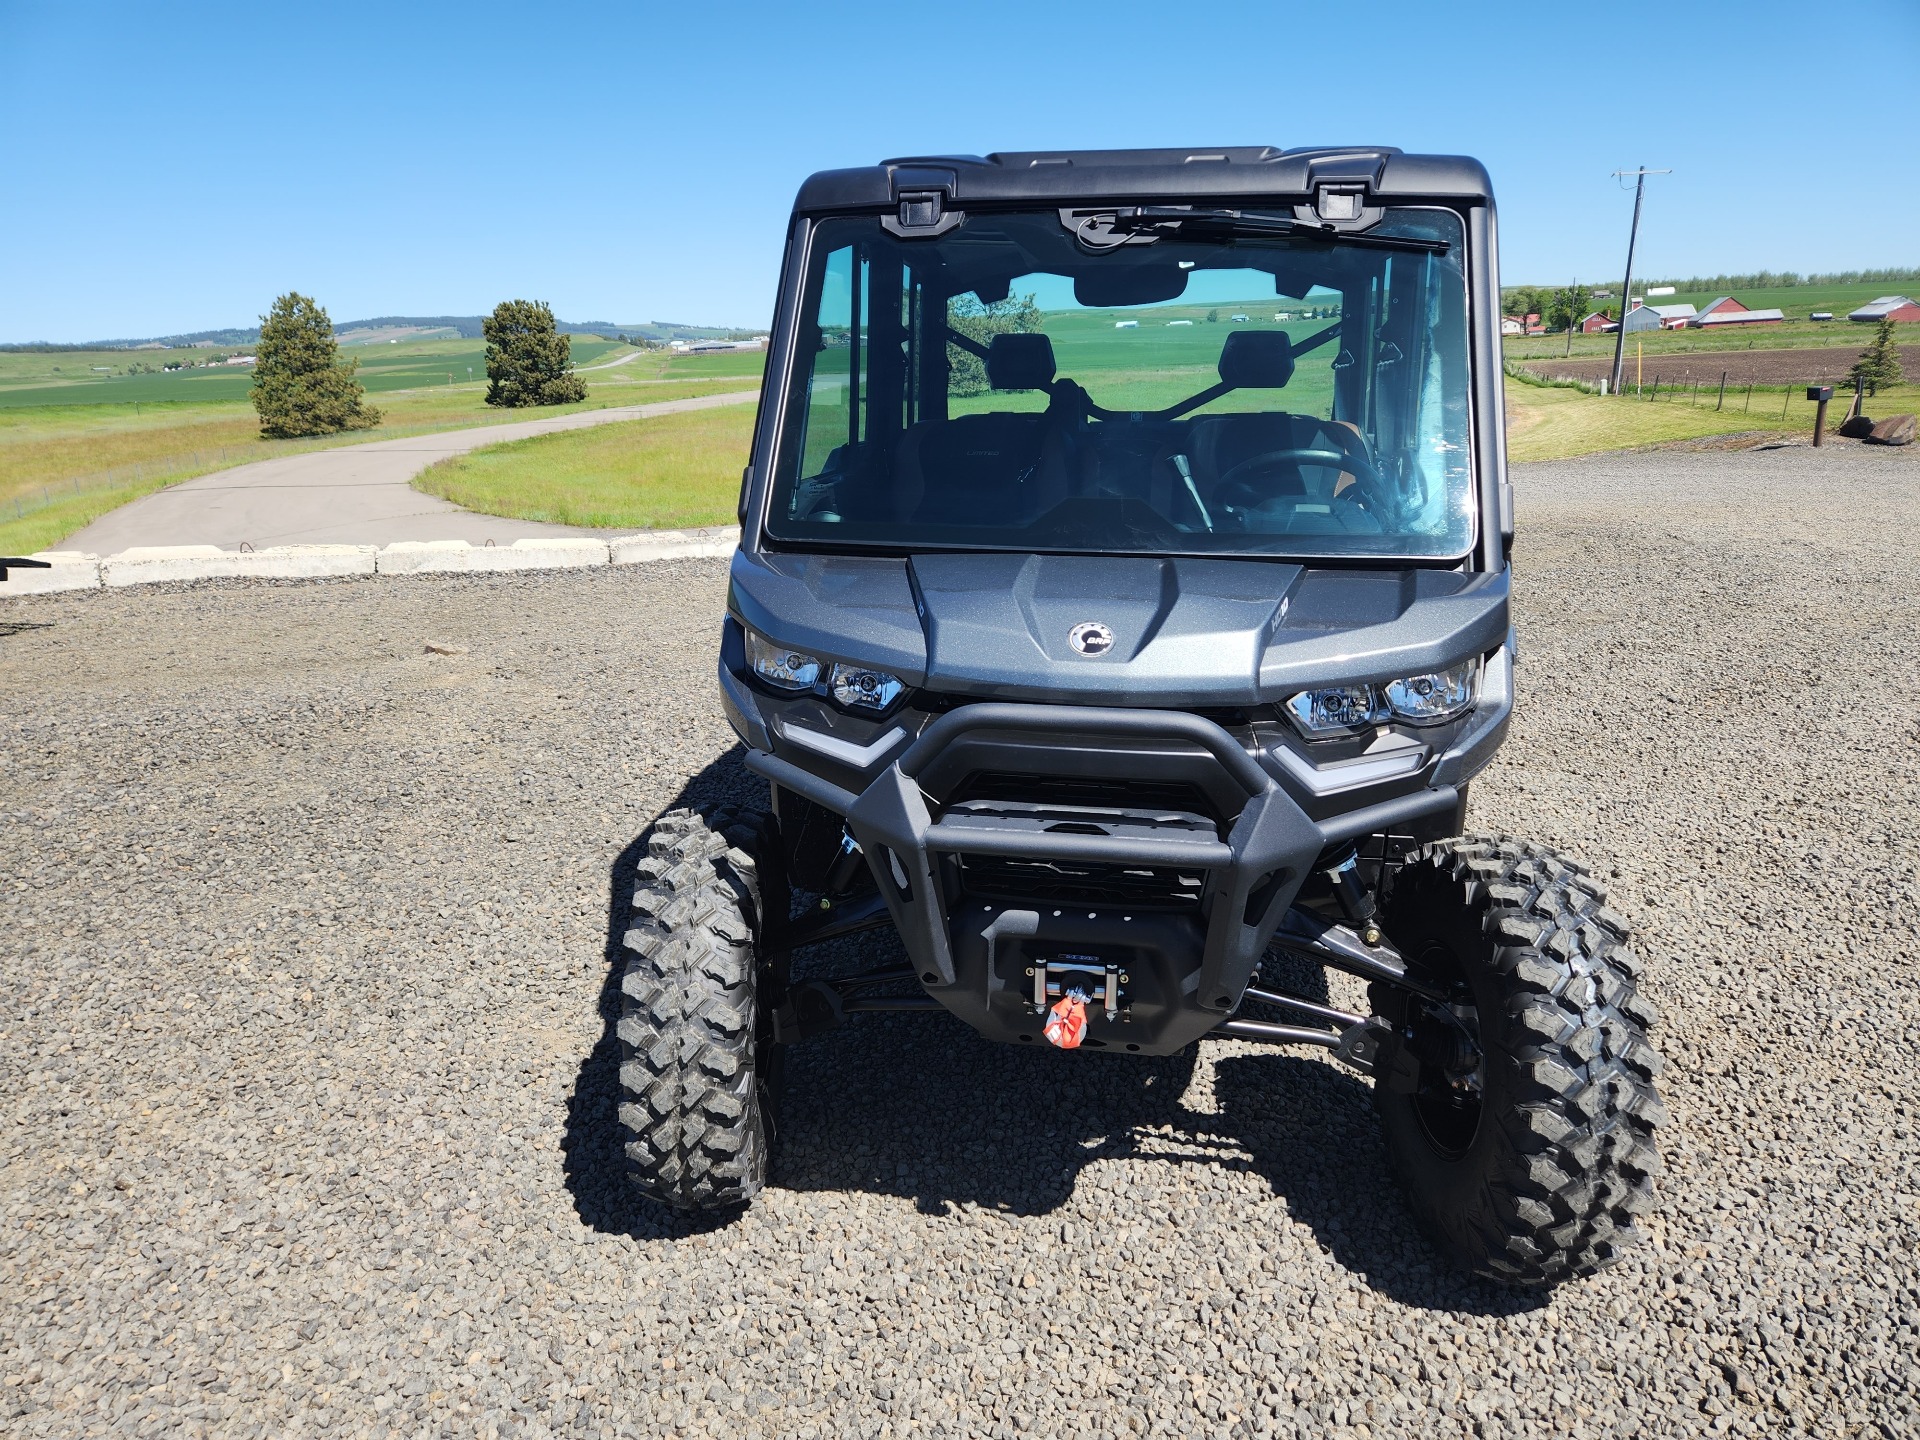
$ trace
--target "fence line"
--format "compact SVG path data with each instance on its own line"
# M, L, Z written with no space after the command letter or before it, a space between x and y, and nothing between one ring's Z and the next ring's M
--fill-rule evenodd
M1782 410L1783 419L1794 397L1810 385L1833 385L1837 396L1844 389L1850 396L1852 388L1847 376L1821 376L1790 382L1752 381L1739 386L1728 380L1729 372L1723 371L1718 381L1684 376L1676 381L1664 381L1661 371L1653 374L1650 382L1637 385L1625 378L1617 396L1649 403L1677 403L1678 396L1685 395L1689 404L1719 410L1726 409L1729 388L1743 396L1742 413L1750 413L1754 394L1782 393L1787 398ZM1607 394L1602 381L1575 377L1547 375L1509 359L1502 364L1505 375L1539 388L1570 388L1592 395ZM1702 386L1709 387L1711 392L1702 401Z

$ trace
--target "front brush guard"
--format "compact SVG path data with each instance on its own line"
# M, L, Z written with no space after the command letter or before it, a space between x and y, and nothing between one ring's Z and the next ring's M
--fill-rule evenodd
M1201 902L1206 934L1194 1004L1222 1018L1235 1010L1270 940L1316 858L1331 847L1456 806L1453 787L1433 787L1316 823L1225 729L1202 716L1171 711L980 702L941 715L857 795L769 752L749 750L746 764L767 779L843 816L860 846L922 984L934 993L957 984L946 900L933 858L938 854L1017 855L1027 858L1204 870L1209 877ZM1200 840L1188 835L1146 836L1042 832L980 823L946 824L934 816L916 779L960 738L983 730L1077 743L1109 738L1168 742L1200 748L1211 756L1245 798L1224 840Z

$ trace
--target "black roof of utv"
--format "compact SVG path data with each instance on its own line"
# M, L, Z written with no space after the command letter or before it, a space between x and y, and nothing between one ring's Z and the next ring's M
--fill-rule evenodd
M1213 150L1165 149L1028 152L900 158L872 166L817 172L802 185L793 208L799 213L892 206L906 192L943 190L952 203L1139 199L1153 197L1309 197L1319 185L1362 186L1381 201L1486 201L1492 196L1487 172L1477 160L1460 156L1409 155L1390 147L1231 147Z

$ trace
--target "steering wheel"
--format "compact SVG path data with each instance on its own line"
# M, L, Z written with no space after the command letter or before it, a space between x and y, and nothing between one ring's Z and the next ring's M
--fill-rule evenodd
M1215 484L1213 494L1218 501L1230 509L1244 509L1264 498L1254 486L1240 477L1244 474L1283 465L1296 467L1306 464L1337 468L1354 476L1353 495L1337 497L1358 504L1364 511L1388 513L1380 498L1381 475L1365 455L1341 448L1323 447L1291 447L1260 452L1230 467ZM1230 488L1250 498L1246 501L1230 494Z
M1247 485L1240 477L1245 473L1282 465L1297 467L1304 464L1332 467L1354 475L1360 487L1369 491L1382 479L1370 461L1360 455L1329 447L1295 447L1270 450L1258 453L1230 467L1215 483L1216 494L1234 483Z

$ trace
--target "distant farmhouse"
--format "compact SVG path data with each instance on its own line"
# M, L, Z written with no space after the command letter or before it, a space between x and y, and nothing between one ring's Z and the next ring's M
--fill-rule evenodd
M1884 319L1900 322L1920 322L1920 304L1904 296L1883 296L1849 313L1848 319L1855 322L1876 323Z

